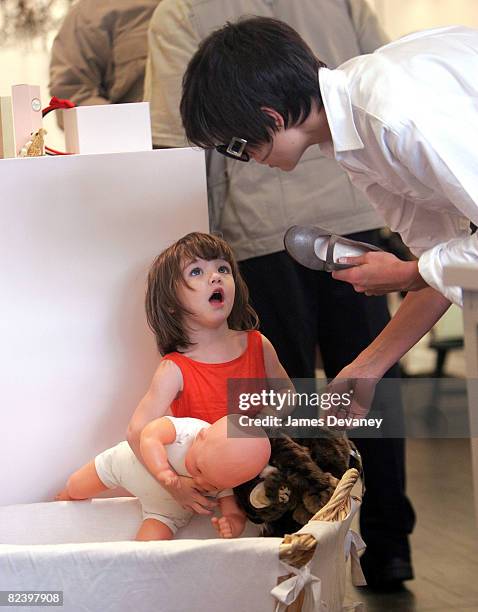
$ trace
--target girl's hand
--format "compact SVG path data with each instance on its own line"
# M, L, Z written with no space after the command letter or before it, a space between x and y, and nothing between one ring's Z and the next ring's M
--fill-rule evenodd
M227 516L223 516L219 518L215 517L211 517L211 522L213 526L216 530L221 538L233 538L233 527L231 522Z
M200 490L195 485L190 477L183 476L179 476L180 485L178 488L174 487L165 487L171 495L183 508L191 510L196 513L206 515L210 515L213 509L217 506L217 502L204 496Z

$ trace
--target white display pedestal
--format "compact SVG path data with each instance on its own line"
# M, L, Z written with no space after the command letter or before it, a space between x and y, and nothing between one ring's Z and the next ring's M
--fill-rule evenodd
M0 335L1 442L0 459L0 505L50 500L71 472L100 451L125 437L127 422L146 390L159 358L152 333L148 330L144 313L145 278L150 264L160 251L190 230L208 231L204 154L187 148L146 152L0 160L0 182L2 189L0 236L0 280L1 302Z
M463 308L465 351L469 416L471 437L472 465L472 471L476 516L478 520L478 436L478 399L478 265L463 265L446 267L444 277L446 284L453 286L461 286L463 290Z

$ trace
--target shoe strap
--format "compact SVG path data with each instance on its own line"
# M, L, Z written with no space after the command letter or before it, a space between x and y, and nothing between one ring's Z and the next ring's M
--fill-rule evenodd
M339 236L334 234L331 234L329 239L327 247L326 258L326 268L328 271L328 266L332 266L335 264L333 256L336 243L339 238ZM333 269L332 267L329 269Z

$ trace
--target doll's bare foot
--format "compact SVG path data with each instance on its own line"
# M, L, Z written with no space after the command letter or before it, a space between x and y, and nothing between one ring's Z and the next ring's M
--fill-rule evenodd
M65 488L56 495L55 494L54 500L57 501L72 501L73 499L68 493L68 492L67 488Z

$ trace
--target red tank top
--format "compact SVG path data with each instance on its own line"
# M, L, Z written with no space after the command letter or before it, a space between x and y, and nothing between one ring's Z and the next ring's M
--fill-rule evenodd
M262 344L262 338L260 332L254 330L247 332L247 347L244 353L235 359L224 363L207 363L196 361L177 352L167 354L163 357L172 361L181 369L183 380L183 389L179 397L172 402L171 407L172 412L175 417L192 417L202 419L211 423L231 412L242 412L235 401L231 401L231 390L229 394L229 401L230 405L228 411L228 379L248 379L250 384L245 383L241 386L249 391L264 388L266 377ZM237 396L238 390L234 386L234 395Z

